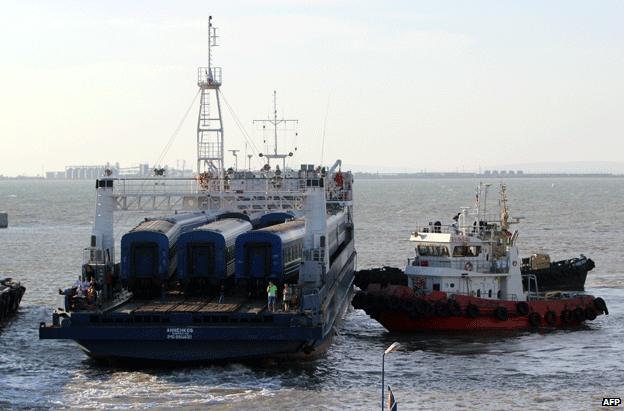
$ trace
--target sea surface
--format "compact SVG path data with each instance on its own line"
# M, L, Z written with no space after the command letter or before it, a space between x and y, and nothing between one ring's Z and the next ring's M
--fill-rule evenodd
M380 378L382 351L395 340L401 343L401 350L386 356L385 381L393 387L401 409L544 409L600 409L602 397L624 397L624 178L516 178L507 180L511 215L524 217L518 226L520 251L524 255L545 250L556 260L585 254L597 263L587 280L588 292L606 299L610 313L573 332L568 330L499 334L397 336L388 333L361 310L348 310L332 346L324 357L311 361L246 365L238 364L150 369L100 365L88 359L73 342L38 340L39 322L50 322L53 307L60 306L58 290L76 280L94 217L94 182L0 180L0 211L9 212L9 229L0 229L0 275L20 279L27 289L17 316L0 325L0 408L147 409L337 409L380 409ZM396 180L363 180L355 182L356 243L359 268L387 265L402 266L412 251L408 239L412 230L433 220L450 220L460 206L473 206L477 180L464 179ZM137 215L128 214L118 217L118 234L138 221ZM497 209L497 187L491 186L490 210Z

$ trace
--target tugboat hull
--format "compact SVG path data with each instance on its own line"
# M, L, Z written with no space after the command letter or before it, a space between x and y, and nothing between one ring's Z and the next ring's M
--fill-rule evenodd
M434 292L422 297L416 297L409 288L400 286L389 286L383 290L368 292L359 292L353 300L354 307L364 309L370 316L392 332L445 331L506 330L532 329L544 327L560 327L577 326L588 320L594 320L599 314L609 314L604 300L587 295L521 302L502 300L494 300L458 295L448 295L442 292Z

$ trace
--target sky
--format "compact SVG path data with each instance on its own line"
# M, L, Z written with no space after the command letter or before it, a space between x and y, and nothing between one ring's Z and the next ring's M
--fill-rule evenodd
M181 1L0 1L0 175L33 175L70 166L119 162L123 166L155 162L185 116L197 92L197 67L206 64L206 27L209 14L219 29L219 46L213 51L216 65L223 67L223 95L233 111L224 107L225 149L234 149L245 150L245 136L234 120L235 115L257 147L264 152L262 131L251 120L265 118L271 111L273 90L277 90L279 115L299 120L297 132L286 133L280 143L286 151L298 150L291 163L331 163L339 157L346 168L371 171L475 171L505 165L562 162L599 162L604 165L624 163L624 23L624 1L351 1L347 0ZM172 165L181 160L195 165L197 100L163 161ZM226 154L226 166L235 163L231 154Z

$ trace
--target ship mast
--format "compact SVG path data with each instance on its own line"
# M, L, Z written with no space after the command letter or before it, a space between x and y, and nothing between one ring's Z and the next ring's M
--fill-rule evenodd
M277 113L276 92L274 89L274 97L273 118L262 120L253 120L253 124L260 123L265 128L267 123L273 126L274 136L274 145L272 154L267 154L259 153L260 157L266 157L269 165L272 159L282 160L282 170L286 169L285 168L286 160L287 157L292 157L293 153L292 152L286 153L278 153L278 126L282 124L286 126L289 124L298 124L298 120L294 119L285 119L283 118L278 120Z
M223 191L224 163L224 155L223 126L220 101L220 87L222 83L222 68L213 66L212 48L217 46L217 28L212 25L212 15L208 22L208 67L198 67L198 87L200 88L201 96L197 127L197 172L199 176L203 176L210 180L218 179L220 181L218 189ZM210 108L211 102L216 103L216 110L213 114Z

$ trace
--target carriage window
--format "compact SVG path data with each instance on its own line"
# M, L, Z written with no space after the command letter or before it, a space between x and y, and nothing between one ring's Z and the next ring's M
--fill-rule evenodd
M481 246L456 246L453 250L453 256L456 257L474 257L479 255L481 251Z
M450 255L447 247L445 246L423 245L419 245L416 250L420 256L442 256L446 257Z

